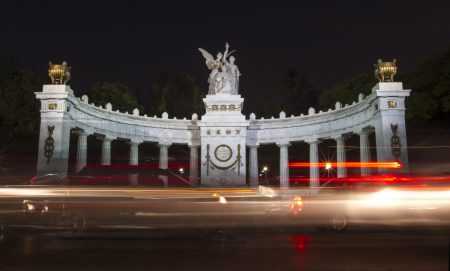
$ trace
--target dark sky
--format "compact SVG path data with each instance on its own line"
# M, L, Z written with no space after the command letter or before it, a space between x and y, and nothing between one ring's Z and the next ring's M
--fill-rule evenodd
M274 1L264 4L259 1L252 4L224 1L195 2L191 1L119 1L115 4L111 1L33 1L27 4L22 1L13 1L0 4L0 64L11 54L20 58L23 64L37 67L45 76L48 61L59 62L66 59L72 67L72 88L79 93L84 92L93 83L99 81L117 81L127 84L138 92L141 99L145 99L145 95L156 72L183 72L191 73L200 87L206 92L208 71L203 58L196 48L201 47L215 55L218 50L223 51L226 40L237 51L235 55L242 75L240 89L246 100L247 109L258 111L258 107L268 103L274 94L273 82L289 67L301 70L308 74L313 84L319 87L325 87L358 74L372 71L373 64L380 57L386 59L397 58L399 69L409 69L426 57L450 45L450 1L397 1L361 1Z

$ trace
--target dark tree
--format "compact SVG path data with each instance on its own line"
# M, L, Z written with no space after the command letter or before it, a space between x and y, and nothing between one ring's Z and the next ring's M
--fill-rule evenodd
M134 92L128 87L120 83L114 82L99 82L92 85L88 93L89 98L89 102L104 106L108 103L112 103L113 110L119 110L122 112L131 112L137 107L142 113L143 108L138 102Z
M343 104L351 104L352 102L357 100L359 93L362 93L366 95L369 95L373 86L377 83L377 81L372 74L363 74L342 82L335 85L329 89L323 91L319 99L320 107L325 110L335 107L335 103L339 101Z
M293 69L288 69L283 77L275 82L275 86L277 95L273 103L263 113L266 117L277 116L282 110L287 114L299 115L301 113L306 113L310 107L316 107L318 104L318 92L309 82L306 74Z
M407 100L407 108L406 115L408 122L415 124L422 124L429 123L444 124L448 125L450 121L450 47L443 51L426 60L416 67L412 72L406 73L399 78L404 82L406 87L412 89L411 95Z
M450 47L421 63L411 71L403 71L400 66L396 81L402 81L404 84L404 88L412 90L410 96L406 98L406 119L409 124L432 124L447 125L450 121ZM378 82L371 74L363 74L338 84L322 92L320 98L320 102L321 108L326 109L334 106L335 101L339 101L344 104L346 103L350 104L357 99L359 93L370 94L372 87Z
M204 108L201 100L201 96L199 88L195 83L193 77L187 74L181 74L171 75L163 73L160 73L155 76L150 93L150 99L151 103L148 113L152 115L155 114L160 115L164 112L168 113L170 117L184 118L185 117L190 118L193 113L197 113L199 115L203 114Z
M42 90L42 80L34 69L22 69L19 62L15 57L9 57L4 65L0 75L0 128L1 126L0 138L1 144L6 143L10 140L28 136L36 132L39 125L39 103L35 97L34 92Z

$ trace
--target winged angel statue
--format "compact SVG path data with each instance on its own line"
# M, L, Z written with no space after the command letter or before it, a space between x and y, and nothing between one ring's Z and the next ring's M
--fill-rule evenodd
M229 46L226 42L224 53L218 52L215 59L210 53L200 47L199 50L202 54L206 61L206 65L211 71L208 79L209 87L208 94L238 94L239 75L241 75L236 64L234 64L235 58L231 55L234 51L229 52Z

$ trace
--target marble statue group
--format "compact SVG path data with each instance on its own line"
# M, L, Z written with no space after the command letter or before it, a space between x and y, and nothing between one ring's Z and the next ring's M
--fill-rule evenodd
M205 58L207 67L211 70L208 80L209 86L208 94L230 94L234 95L238 94L239 77L241 75L237 66L235 63L235 57L230 55L235 51L229 51L229 45L230 44L226 43L224 53L220 52L217 53L216 58L205 50L201 48L199 48L200 51Z

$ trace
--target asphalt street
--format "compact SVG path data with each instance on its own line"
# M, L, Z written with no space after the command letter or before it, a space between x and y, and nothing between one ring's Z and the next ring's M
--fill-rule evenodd
M134 231L120 232L114 231L89 233L76 238L66 238L53 234L17 232L0 244L0 270L159 270L371 270L410 270L449 270L449 243L450 229L376 228L355 229L344 233L331 233L318 231L312 228L303 229L243 230L231 232L199 233L161 232L140 232Z

